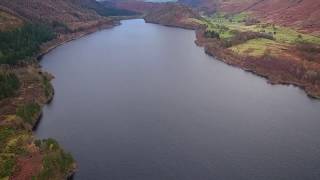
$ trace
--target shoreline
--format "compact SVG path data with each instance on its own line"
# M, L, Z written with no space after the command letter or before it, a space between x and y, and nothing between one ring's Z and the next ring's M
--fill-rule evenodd
M43 56L44 56L60 46L64 45L64 44L81 38L101 30L112 28L121 24L120 23L119 21L115 21L114 24L104 24L100 26L94 27L81 31L69 34L66 34L64 38L62 39L56 38L42 45L41 45L40 49L41 49L39 53L33 57L38 61L38 63L42 60ZM52 90L51 88L52 92L48 97L43 104L40 105L40 115L35 116L36 121L32 127L32 131L36 130L37 125L40 123L42 116L42 110L43 106L51 103L54 97L54 88L51 84ZM42 73L46 73L46 76L51 76L50 80L54 79L54 75L50 74L49 72L43 71L43 70L40 64L37 65L39 65L39 69Z
M70 157L69 153L64 152L63 147L60 147L57 142L53 142L52 138L41 140L36 137L35 132L42 120L44 106L51 103L54 97L54 88L50 81L55 77L41 68L40 62L44 56L56 48L66 43L96 32L106 29L112 28L120 24L120 20L112 20L110 21L102 21L98 24L80 31L70 33L62 34L57 33L57 37L52 40L42 44L38 53L32 56L33 62L19 65L13 67L1 66L0 67L4 72L9 71L7 72L15 73L21 84L14 96L5 98L0 101L1 110L0 113L0 130L11 128L14 130L11 138L19 137L20 131L27 133L28 139L22 142L21 148L25 148L27 152L31 154L26 157L23 155L15 153L13 157L15 162L13 171L9 178L18 179L28 179L41 173L44 165L41 159L50 156L65 154L61 157ZM57 173L55 176L60 177L64 179L68 179L76 173L77 169L76 159L75 161L74 159L68 168L67 172L59 172L58 174L59 169L51 167ZM31 116L27 119L20 114L18 116L18 109L30 107L29 106L35 107L36 109ZM41 145L38 147L38 142L44 146L51 146L47 143L56 143L57 148L53 150L43 150ZM31 160L24 162L26 158ZM26 171L30 171L30 173L25 174ZM34 169L26 170L31 167Z
M66 43L79 39L83 37L102 30L112 28L116 26L120 25L120 23L119 21L115 21L114 24L104 24L100 26L90 28L82 31L66 34L63 35L63 37L57 38L54 39L41 45L40 50L41 48L40 52L34 57L39 61L41 61L42 57L58 47L65 44Z
M261 64L261 67L257 66L253 66L244 62L243 57L238 56L229 52L225 49L217 47L211 47L215 42L207 38L203 35L201 27L197 28L191 27L187 25L179 24L174 25L168 24L163 24L155 22L149 21L142 17L139 17L140 18L144 19L146 23L151 23L169 27L191 30L195 30L194 31L196 35L195 44L200 47L203 47L205 53L224 63L235 67L240 68L245 71L266 79L268 84L275 85L292 85L301 89L307 94L309 98L320 100L320 92L318 88L313 89L312 84L290 77L286 79L280 76L284 74L277 74L271 71L267 71ZM121 24L120 21L130 19L138 19L138 17L134 17L128 18L120 18L112 22L112 24L100 24L100 25L91 27L82 31L75 32L61 35L59 33L58 37L48 42L41 45L39 53L37 53L33 58L38 61L35 65L29 65L21 68L29 68L29 66L32 66L33 70L39 72L41 77L49 77L49 84L54 77L50 74L44 71L39 63L45 55L51 52L51 51L64 44L102 30L112 28ZM42 116L42 110L45 105L50 104L54 97L54 88L51 84L51 88L50 94L46 97L39 97L36 95L32 94L33 98L39 102L40 110L33 118L33 124L31 124L31 136L36 137L34 133L41 122ZM73 170L69 172L68 178L72 177L77 171L76 162L74 163Z
M209 38L204 37L202 32L201 34L201 29L197 29L195 32L196 34L196 38L195 42L199 47L203 47L206 54L210 56L214 57L218 60L234 67L239 68L245 71L253 74L260 77L264 78L268 84L275 85L283 85L287 86L291 85L300 89L311 99L320 100L320 91L319 87L308 82L303 80L297 79L291 74L287 73L281 74L281 72L277 73L273 72L262 65L258 66L252 65L244 60L248 57L237 56L236 54L228 52L228 50L220 48L214 48L210 47L210 43L205 42ZM280 61L282 60L276 59L271 59L268 61ZM258 61L263 59L261 58L257 58ZM291 77L284 77L282 76L293 76Z
M44 46L42 45L40 52L35 56L36 60L40 63L43 57L52 51L60 46L64 45L64 44L81 38L94 33L105 29L109 29L119 25L121 25L120 20L115 20L117 21L113 21L113 24L103 24L99 26L90 28L83 31L73 33L69 34L66 34L64 38L61 39L57 38L44 44ZM41 121L43 114L43 108L44 106L49 104L53 101L54 97L54 88L51 83L51 80L55 78L53 77L50 79L50 83L52 88L52 93L49 97L44 104L41 104L39 115L36 116L36 122L33 124L32 129L32 136L34 136L37 138L33 132L37 130L38 126L41 122ZM67 176L66 179L72 179L74 176L77 170L77 166L76 159L73 166L73 170L70 171ZM40 64L39 64L39 68L42 72L43 70ZM53 75L49 74L52 76L55 76ZM49 72L44 72L47 73Z
M185 29L190 30L194 30L196 38L194 43L198 46L204 48L204 53L228 65L238 68L255 75L264 78L268 84L275 85L283 85L287 86L291 85L300 89L310 98L316 100L320 100L320 87L317 85L312 85L312 83L295 78L292 74L280 72L278 73L268 69L262 65L257 65L251 64L245 60L248 57L243 57L230 52L226 49L221 48L217 42L211 39L204 37L202 26L190 28L190 26L185 24L177 24L173 25L169 24L164 24L153 21L148 21L145 19L146 23L150 23L170 27ZM280 61L282 60L276 59L271 59L271 61ZM257 57L258 61L263 58L258 58ZM292 76L288 77L285 76Z

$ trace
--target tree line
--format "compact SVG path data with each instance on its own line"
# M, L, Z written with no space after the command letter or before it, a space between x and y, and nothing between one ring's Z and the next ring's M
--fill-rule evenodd
M49 27L41 24L27 24L22 27L11 31L4 32L0 32L0 64L6 64L15 65L21 61L26 60L36 54L39 50L40 45L44 42L51 40L55 38L55 34L53 30Z

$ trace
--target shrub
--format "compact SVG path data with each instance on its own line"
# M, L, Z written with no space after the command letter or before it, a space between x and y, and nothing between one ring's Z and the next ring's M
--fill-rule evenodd
M27 151L23 145L24 141L22 138L23 137L18 137L16 140L11 143L7 145L5 153L11 153L21 155L26 155L27 153Z
M51 24L51 25L55 31L65 33L67 33L71 31L70 29L65 23L57 21L53 21Z
M15 163L15 158L10 156L4 156L4 155L0 157L0 179L5 178L11 176L14 171Z
M219 33L216 32L211 30L207 30L206 32L205 30L205 37L209 38L213 38L220 39L220 37Z
M296 50L298 50L302 56L306 59L310 61L313 61L320 62L320 46L316 44L306 42L301 39L298 39L296 42Z
M216 25L216 28L220 31L218 32L223 33L230 30L229 29L227 26L223 25Z
M245 19L245 25L248 26L254 25L260 23L260 21L255 18L253 18L249 17Z
M6 140L15 133L13 128L9 128L5 127L4 128L0 128L0 151L1 153L4 148Z
M49 97L53 92L52 93L53 88L50 82L46 76L44 76L43 79L44 92L46 97Z
M48 179L52 176L64 178L73 170L73 168L74 160L70 153L65 153L59 146L57 142L53 139L48 138L50 139L42 140L43 141L39 140L35 143L45 154L45 155L43 159L43 168L39 174L35 178L35 179L44 180Z
M36 103L31 103L18 107L16 114L16 115L20 117L26 122L32 125L33 125L34 117L36 114L40 112L40 106Z
M14 95L16 91L20 86L20 84L19 80L15 74L11 73L0 73L0 100L4 98L6 98Z
M223 43L226 48L236 45L241 44L249 40L254 39L261 38L273 40L275 38L272 35L272 34L263 33L259 32L245 32L233 31L234 35L233 37L229 39L224 41Z
M74 161L72 157L69 153L65 153L61 150L57 151L59 152L50 153L43 157L43 168L36 179L42 180L46 180L53 176L59 176L66 177L72 168Z
M35 141L35 145L40 148L41 151L46 151L46 152L50 151L54 151L60 149L60 147L57 141L51 138L43 140L42 141L40 140Z

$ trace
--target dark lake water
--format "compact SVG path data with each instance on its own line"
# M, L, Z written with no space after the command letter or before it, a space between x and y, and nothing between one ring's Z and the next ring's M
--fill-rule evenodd
M56 94L52 103L44 108L44 114L36 133L39 138L53 137L57 139L67 151L71 152L77 161L79 169L75 176L75 180L289 180L320 180L320 102L308 98L302 90L292 86L270 85L263 79L240 69L229 66L205 54L203 49L194 45L195 35L193 31L147 24L142 20L128 20L122 22L121 26L98 32L59 47L45 56L41 63L44 69L55 75L53 82Z

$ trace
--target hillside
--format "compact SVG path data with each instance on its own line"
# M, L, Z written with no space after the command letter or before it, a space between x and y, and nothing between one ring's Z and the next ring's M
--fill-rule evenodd
M0 31L6 31L14 29L21 26L22 24L23 26L23 20L7 12L3 11L0 10Z
M196 20L197 19L202 19L200 15L191 9L186 6L181 5L174 3L168 3L164 4L160 7L148 13L145 17L146 22L157 23L164 25L181 27L191 29L196 29L199 25Z
M179 3L185 4L194 8L198 10L198 11L205 12L207 14L211 14L217 11L218 7L220 3L220 0L178 0Z
M142 14L147 22L196 30L196 43L204 48L205 52L228 64L233 65L267 78L269 83L278 84L290 84L298 86L305 90L309 96L320 99L320 37L313 34L320 34L320 0L179 0L189 6L177 3L154 3L137 0L113 0L105 2L98 2L94 0L0 0L0 179L65 179L73 174L76 168L75 162L71 155L67 153L52 139L38 140L33 136L32 131L36 127L41 115L43 106L51 101L55 92L50 82L54 77L40 69L37 59L59 45L105 27L112 27L118 22L109 16L124 16ZM205 16L200 16L200 12L206 12Z
M113 3L106 1L101 1L83 0L71 0L74 4L78 4L82 6L81 7L89 9L96 11L99 15L104 16L127 16L138 15L138 13L137 12L119 8L115 7L114 3Z
M302 31L308 32L316 34L320 34L320 1L316 0L180 0L180 2L184 3L197 8L208 13L218 12L235 13L246 12L251 13L260 19L264 21L270 22L285 26L289 26L293 27Z
M123 0L117 1L115 0L107 1L112 4L116 7L136 12L143 14L146 22L152 23L156 23L168 26L172 26L190 29L196 29L200 25L197 21L197 19L202 19L198 12L185 5L177 3L170 2L164 3L146 2L138 0Z
M51 101L53 97L54 91L50 81L53 78L49 73L43 72L38 64L37 58L54 48L63 43L80 37L86 34L97 31L101 28L114 26L117 23L113 19L99 14L98 10L106 12L110 10L99 4L94 0L1 0L0 3L0 179L66 179L71 176L75 171L76 165L71 155L63 150L54 139L41 140L37 140L33 135L32 131L37 125L41 117L43 106Z
M0 8L4 10L8 10L13 12L20 16L25 18L27 21L44 23L49 24L58 29L67 29L71 31L75 31L88 28L94 26L104 23L111 20L102 16L98 15L95 11L88 8L85 8L79 3L84 0L77 0L77 2L74 0L25 0L21 1L15 0L0 0Z
M194 11L187 7L180 4L172 3L163 4L157 8L147 13L145 17L146 21L159 24L177 27L196 29L197 39L197 44L204 47L206 52L224 62L241 68L267 78L270 83L277 84L294 84L304 89L312 97L320 98L320 83L319 79L320 75L320 37L296 30L290 27L286 27L282 24L266 19L269 15L265 17L259 17L258 13L253 11L262 2L260 2L252 5L253 1L249 0L247 2L237 6L235 1L228 1L220 2L215 14L201 17ZM252 16L253 12L258 15ZM236 6L227 5L228 3Z
M240 1L234 2L221 2L220 10L228 12L240 12L244 11L251 12L259 18L265 21L271 22L282 25L287 26L291 26L303 31L308 32L320 33L320 1L316 0L251 0L246 3L241 3Z
M112 3L115 7L128 10L145 14L149 12L151 12L164 6L164 4L162 3L158 3L146 2L135 0L125 0L121 1L111 0L113 1L109 1L109 3Z

